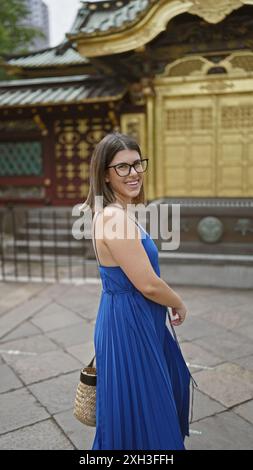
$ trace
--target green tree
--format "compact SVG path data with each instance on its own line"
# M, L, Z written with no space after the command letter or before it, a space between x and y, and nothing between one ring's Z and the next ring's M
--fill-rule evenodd
M5 55L19 53L24 53L28 51L28 46L35 37L44 37L44 34L40 31L34 28L26 26L23 23L29 13L24 0L0 0L0 61L3 61ZM5 75L3 69L0 72L0 77Z
M1 80L10 78L6 73L4 67L1 65L4 61L4 57L9 54L24 53L28 51L28 46L35 37L44 37L43 33L37 29L30 27L24 25L24 21L29 14L29 11L24 0L0 0L0 79Z

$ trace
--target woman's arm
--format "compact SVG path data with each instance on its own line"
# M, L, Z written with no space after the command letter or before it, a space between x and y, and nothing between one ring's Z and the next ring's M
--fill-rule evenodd
M185 309L185 305L179 295L171 288L156 274L140 239L139 230L133 220L129 218L125 212L120 209L114 208L110 208L104 210L103 219L103 238L114 260L122 269L133 284L144 296L153 301L166 306L178 309ZM113 220L117 224L118 232L113 236ZM131 232L131 237L128 236Z

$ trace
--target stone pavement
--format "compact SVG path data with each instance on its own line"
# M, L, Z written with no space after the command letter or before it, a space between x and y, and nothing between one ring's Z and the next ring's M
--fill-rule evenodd
M34 283L0 283L0 449L90 449L94 438L95 428L82 425L73 416L73 404L80 368L89 362L94 352L93 335L101 288L100 281L88 282L82 285ZM190 436L185 443L187 449L253 449L253 352L252 348L253 330L253 292L246 290L173 286L188 306L189 314L183 325L176 329L185 358L198 385L194 398L194 410Z

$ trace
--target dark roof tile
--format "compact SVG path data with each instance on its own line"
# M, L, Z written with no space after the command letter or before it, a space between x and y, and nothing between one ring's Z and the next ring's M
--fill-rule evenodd
M156 0L110 0L112 1L87 2L83 2L83 6L79 10L76 19L72 28L68 34L69 37L74 36L80 33L87 36L96 34L119 30L128 26L132 23L140 19L149 10Z

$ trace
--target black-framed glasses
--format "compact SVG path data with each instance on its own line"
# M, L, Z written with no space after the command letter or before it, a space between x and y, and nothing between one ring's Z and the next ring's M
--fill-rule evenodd
M142 173L146 171L147 170L148 162L149 158L144 158L146 159L142 159L138 160L132 164L124 163L117 164L115 165L107 166L107 168L114 168L118 176L124 177L129 175L131 171L131 168L134 167L135 171L138 173Z

